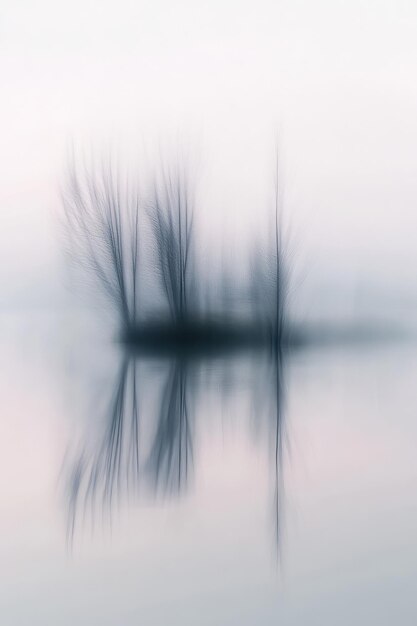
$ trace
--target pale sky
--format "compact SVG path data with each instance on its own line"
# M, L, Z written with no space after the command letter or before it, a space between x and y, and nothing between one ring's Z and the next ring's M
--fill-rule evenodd
M158 0L99 0L63 2L3 0L0 12L1 139L0 144L0 305L51 303L59 299L62 288L62 255L58 238L59 189L69 143L100 149L110 143L122 151L177 135L199 146L203 188L201 208L208 232L227 239L225 232L235 229L236 246L245 240L266 204L272 179L275 137L279 134L282 146L285 214L296 234L297 261L304 276L299 300L312 309L325 305L324 293L353 307L362 293L377 293L384 299L417 300L416 253L417 147L417 3L410 1L332 0L171 2Z

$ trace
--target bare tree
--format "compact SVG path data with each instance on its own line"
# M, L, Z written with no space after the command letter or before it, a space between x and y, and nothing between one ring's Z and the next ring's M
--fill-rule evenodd
M67 232L71 245L71 253L75 262L85 268L92 284L107 296L109 304L116 310L122 328L129 329L137 323L139 308L139 236L141 201L138 189L130 186L127 180L122 178L118 170L108 161L97 168L77 167L73 155L69 162L66 185L62 194L67 227Z
M270 231L266 240L257 244L252 255L250 294L255 317L261 325L265 325L268 329L274 349L280 347L285 340L287 317L290 272L288 243L284 227L282 211L282 191L280 178L279 155L277 149L276 158L274 188L273 227Z
M151 222L154 238L156 258L162 290L167 302L172 321L177 324L183 324L188 319L196 298L191 292L191 284L194 259L193 241L194 195L189 177L184 167L177 165L170 168L162 167L159 175L155 176L152 189L148 212Z

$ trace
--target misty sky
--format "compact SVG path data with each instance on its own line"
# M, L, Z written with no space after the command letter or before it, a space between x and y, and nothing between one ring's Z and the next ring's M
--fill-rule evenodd
M75 0L68 2L3 0L0 10L0 70L2 89L0 104L0 261L1 305L9 307L58 303L62 297L63 260L59 232L59 190L69 143L88 148L112 145L125 152L145 143L176 137L198 146L202 190L201 209L209 237L232 238L234 246L247 239L262 210L266 214L272 184L275 138L280 137L286 219L291 223L302 281L298 306L314 311L330 306L367 307L367 299L375 297L376 307L386 302L413 307L417 299L417 213L417 3L407 0L331 0L171 2L156 0Z

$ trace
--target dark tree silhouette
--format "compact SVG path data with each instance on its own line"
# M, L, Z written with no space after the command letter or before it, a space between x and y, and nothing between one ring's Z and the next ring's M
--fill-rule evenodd
M137 323L139 310L139 254L140 240L139 233L142 202L138 189L129 185L128 181L122 178L118 170L109 162L97 168L77 167L73 156L68 165L67 183L63 193L63 202L67 227L66 231L71 244L71 253L74 261L86 269L91 283L106 295L109 303L116 310L122 329L128 329Z
M190 293L191 275L194 268L193 247L194 194L185 168L178 165L171 168L161 167L159 174L154 179L148 211L151 222L154 238L156 262L158 267L161 286L167 302L172 322L183 325L189 318L195 301L195 296Z

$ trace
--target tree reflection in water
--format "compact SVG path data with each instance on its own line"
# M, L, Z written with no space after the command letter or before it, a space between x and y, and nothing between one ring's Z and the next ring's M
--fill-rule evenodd
M101 431L91 445L86 441L67 459L65 475L68 512L67 531L68 544L72 545L77 526L90 518L93 525L97 514L108 518L124 499L136 497L142 487L161 497L175 496L186 491L194 467L196 428L196 398L198 389L207 388L221 394L221 382L228 381L224 388L225 394L233 394L242 382L239 373L240 357L211 362L204 376L205 361L184 356L157 363L129 355L120 364L106 409ZM284 448L284 352L257 355L249 361L249 386L254 408L254 418L262 430L261 444L273 450L274 516L277 544L280 545L281 517L282 460ZM218 373L219 379L209 380L213 370ZM247 388L247 379L242 383Z

